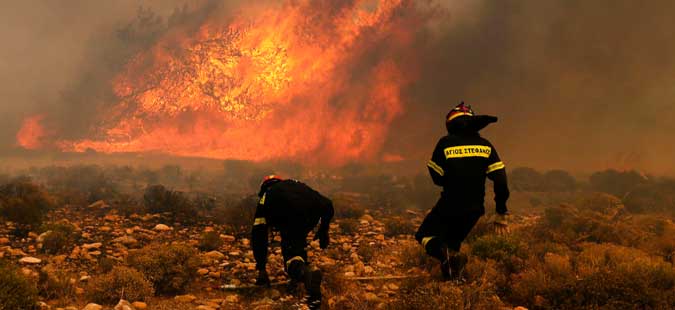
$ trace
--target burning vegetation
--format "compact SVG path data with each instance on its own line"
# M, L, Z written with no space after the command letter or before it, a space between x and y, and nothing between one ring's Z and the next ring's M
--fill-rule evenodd
M252 160L289 159L333 165L355 160L368 161L382 158L381 149L392 121L404 112L402 89L415 73L406 72L398 63L403 59L387 51L411 47L412 33L421 23L412 3L398 0L387 0L369 4L357 1L338 5L325 1L300 1L274 5L246 4L230 17L215 13L204 17L199 26L178 25L165 32L153 46L134 55L110 82L116 101L107 103L99 110L87 135L79 139L56 139L52 146L67 152L97 151L105 153L124 152L158 152L181 156ZM21 146L30 149L45 147L40 141L45 132L40 123L43 116L27 118L17 137Z

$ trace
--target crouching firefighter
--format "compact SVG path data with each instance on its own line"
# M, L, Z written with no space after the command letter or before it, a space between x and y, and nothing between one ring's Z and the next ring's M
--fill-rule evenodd
M493 145L487 140L479 135L479 131L488 125L497 121L496 117L484 115L474 115L472 108L463 102L446 114L447 136L442 137L437 144L427 165L434 183L443 188L440 199L426 217L414 237L425 249L427 254L440 260L442 273L445 280L460 280L467 261L466 255L460 253L460 246L479 219L485 212L484 207L485 185L486 177L493 181L497 214L493 223L497 231L505 231L507 227L507 210L506 203L509 196L505 167Z
M258 274L256 285L269 285L269 280L266 268L268 252L268 243L269 227L279 232L281 236L281 247L286 271L289 277L291 289L299 283L304 283L310 308L314 306L320 306L321 298L320 288L322 275L320 270L310 270L306 250L308 233L319 223L319 229L314 238L319 240L320 248L325 249L329 244L329 225L334 213L333 205L330 200L308 186L296 180L284 180L277 176L271 175L264 178L259 193L260 200L257 206L252 232L252 246Z

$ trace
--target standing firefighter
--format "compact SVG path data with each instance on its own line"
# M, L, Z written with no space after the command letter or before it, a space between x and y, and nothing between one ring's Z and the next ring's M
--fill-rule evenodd
M257 266L258 274L256 285L269 285L269 280L266 268L268 252L268 227L280 232L282 252L286 271L289 277L292 288L300 282L304 283L310 308L320 306L321 298L320 288L322 275L320 270L311 271L308 264L306 248L308 235L320 221L319 229L314 239L319 239L320 248L325 249L329 243L329 225L334 213L332 204L330 200L308 186L296 180L282 180L279 176L269 175L263 180L259 194L260 200L257 206L252 232L252 246Z
M484 115L475 116L471 108L463 102L447 114L446 119L447 136L442 137L434 149L428 168L434 183L443 187L440 199L424 220L415 236L429 255L440 260L444 279L459 280L468 258L459 252L461 244L475 224L484 213L485 181L486 177L493 181L497 215L494 224L497 231L506 231L507 225L506 219L507 211L506 202L509 196L504 163L500 159L495 149L489 141L479 135L479 131L488 125L497 121L496 117Z

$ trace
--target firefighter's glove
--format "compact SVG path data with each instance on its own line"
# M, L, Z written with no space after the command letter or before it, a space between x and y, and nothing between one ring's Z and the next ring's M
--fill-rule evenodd
M495 231L498 235L501 235L509 233L509 226L508 221L509 215L507 214L496 214L494 218L493 223Z
M326 249L328 246L330 242L329 234L327 230L319 230L316 235L315 234L314 240L319 240L319 244L321 249Z
M270 286L270 281L267 273L265 269L263 269L258 271L258 275L256 280L255 285L260 286Z

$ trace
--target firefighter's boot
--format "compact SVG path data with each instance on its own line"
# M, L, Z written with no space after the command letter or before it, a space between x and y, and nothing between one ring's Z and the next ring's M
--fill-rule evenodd
M320 309L322 297L321 289L322 273L319 269L311 271L307 270L305 278L305 287L307 291L307 304L310 309Z
M297 260L292 262L289 264L288 271L289 277L291 278L290 283L294 283L303 282L307 293L306 300L310 309L319 309L320 307L322 297L321 290L322 273L319 269L312 271L303 261Z
M461 281L464 273L464 269L468 261L468 259L466 255L460 252L456 252L449 256L449 265L450 269L451 279L455 281Z

